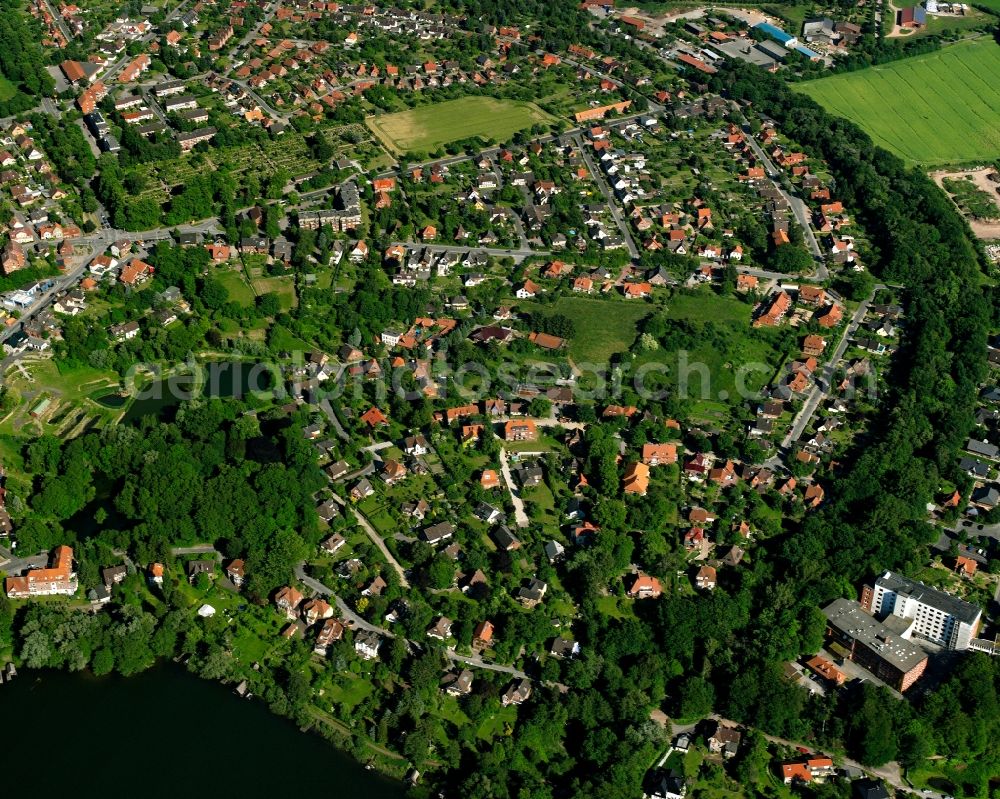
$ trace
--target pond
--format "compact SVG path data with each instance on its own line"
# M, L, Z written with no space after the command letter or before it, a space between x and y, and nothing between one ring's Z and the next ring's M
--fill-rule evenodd
M124 421L131 422L149 415L156 415L163 421L171 421L181 402L198 397L229 398L244 397L253 392L270 390L275 383L273 373L263 365L239 362L218 362L203 365L197 378L191 374L180 374L157 380L140 388L124 416Z

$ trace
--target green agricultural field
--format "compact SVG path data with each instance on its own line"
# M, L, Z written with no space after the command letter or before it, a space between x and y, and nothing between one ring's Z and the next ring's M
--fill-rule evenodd
M540 311L545 314L561 314L571 319L575 322L576 334L568 343L568 355L579 363L606 364L612 355L628 350L635 340L639 321L651 312L650 304L640 301L620 301L579 297L562 297L553 304L520 303L524 310Z
M799 84L796 89L807 94L832 112L852 120L869 133L875 142L914 164L937 165L994 159L1000 155L1000 83L995 79L1000 73L1000 47L990 39L962 42L939 51L885 65Z
M366 123L389 150L398 154L414 151L429 152L447 143L477 136L503 142L517 132L539 123L548 123L552 118L532 103L470 96L391 114L369 117Z

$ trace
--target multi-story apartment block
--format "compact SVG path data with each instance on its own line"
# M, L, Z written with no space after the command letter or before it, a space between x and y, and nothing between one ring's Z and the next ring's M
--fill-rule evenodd
M352 182L347 182L338 188L339 209L325 209L301 212L299 216L299 226L304 229L315 230L329 224L336 232L346 232L355 230L361 223L360 196L356 185Z
M873 585L864 586L861 597L861 605L865 610L882 619L892 616L909 621L910 625L901 632L901 636L907 639L914 635L952 650L966 650L978 631L982 613L981 609L956 597L897 574L887 571L876 579Z

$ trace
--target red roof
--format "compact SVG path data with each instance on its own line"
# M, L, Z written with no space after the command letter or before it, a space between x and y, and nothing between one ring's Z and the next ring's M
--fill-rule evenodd
M373 428L382 425L387 424L389 420L377 407L372 406L366 413L361 416L361 420Z

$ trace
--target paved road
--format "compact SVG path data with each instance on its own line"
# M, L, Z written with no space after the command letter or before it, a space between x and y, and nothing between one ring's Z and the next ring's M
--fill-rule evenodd
M471 246L457 246L453 245L425 244L417 242L407 242L397 241L391 243L409 249L413 249L427 247L437 252L456 253L465 255L471 252L481 252L498 258L509 257L518 263L530 257L537 257L544 258L552 254L547 250L534 250L529 248L521 247L514 249L501 249Z
M350 609L344 601L329 587L306 574L304 562L295 566L295 575L298 580L321 596L333 599L343 617L352 629L364 629L389 638L395 638L396 634L385 628L372 624ZM449 648L443 652L449 660L477 668L508 674L521 679L531 679L527 674L511 666L486 662L479 655L467 656L456 653L453 649ZM425 648L421 644L405 639L409 650Z
M814 258L818 259L816 270L816 278L821 281L826 280L830 274L823 260L823 253L817 241L811 226L809 209L802 199L785 191L781 184L783 173L779 170L760 146L751 132L749 122L740 110L739 114L742 121L744 134L749 145L763 166L768 177L787 202L798 224L801 228L807 245Z
M483 660L479 655L470 656L460 655L451 648L445 649L445 655L449 660L478 668L509 674L520 679L531 679L526 673L513 667L500 664L491 663Z
M228 78L232 83L242 88L256 103L273 117L287 123L290 115L279 112L269 104L245 82L232 78Z
M48 553L40 553L36 555L21 557L14 557L12 552L4 548L0 547L0 567L9 574L17 575L29 569L43 568L48 565L49 557Z
M514 507L515 520L518 527L523 528L527 527L530 522L529 517L525 511L523 501L519 495L514 483L510 469L508 456L506 450L501 447L500 456L501 471L511 497Z
M56 12L49 0L43 0L45 6L63 35L67 43L71 41L73 37L72 32L71 32L60 14Z
M213 545L207 544L184 547L175 547L171 549L172 555L177 556L200 554L213 554L216 560L221 561L223 558L222 553L217 550Z
M1000 541L1000 524L983 524L974 519L965 519L959 521L952 527L947 529L951 532L956 532L965 531L969 536L976 537L988 537ZM981 524L983 529L979 529Z
M321 596L328 598L332 597L347 625L353 629L363 629L389 637L395 637L394 633L370 623L350 609L345 602L323 583L307 575L304 563L298 563L295 568L295 575L298 580Z
M811 420L819 405L828 394L834 372L848 347L850 335L854 332L862 320L877 291L885 287L879 284L874 290L872 294L861 303L844 331L836 348L824 366L821 374L817 376L810 394L800 410L781 446L787 449L794 441L799 439Z
M598 168L591 154L577 134L575 141L594 179L601 191L617 226L625 241L630 254L633 259L638 259L641 254L631 234L631 230L619 204L610 187L602 170Z
M319 407L327 417L339 438L344 441L347 441L351 438L343 428L328 399L324 398L319 403Z
M833 759L841 765L883 780L899 790L914 794L918 793L902 776L899 764L893 761L876 768L864 766L858 762L849 758L837 756ZM774 736L760 731L768 741L792 748L803 748L814 754L822 753L823 749L818 749L813 745ZM680 725L672 723L672 736L693 732L700 722ZM712 714L706 718L726 725L746 729L749 727L724 718L717 714ZM930 791L919 794L930 799L946 799L946 794Z
M89 248L89 254L82 259L79 265L63 275L53 278L53 288L38 297L32 305L23 310L19 322L0 331L0 342L4 341L22 329L23 324L31 320L41 311L53 303L61 294L69 289L79 281L95 258L102 253L115 241L124 238L134 241L146 242L170 239L174 230L180 233L212 233L220 230L217 220L211 219L188 225L137 232L131 232L109 228L102 229L95 233L74 240L74 247Z
M241 52L253 38L258 36L261 28L272 20L277 10L281 3L281 0L275 0L268 8L265 14L261 20L247 32L230 54L228 60L230 64L235 64L239 62L241 56Z

